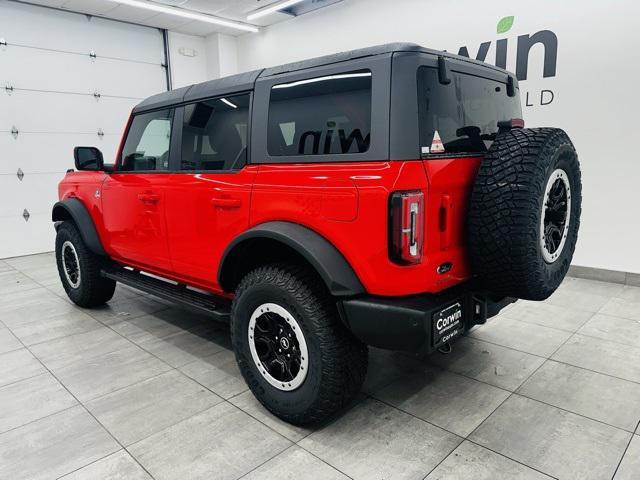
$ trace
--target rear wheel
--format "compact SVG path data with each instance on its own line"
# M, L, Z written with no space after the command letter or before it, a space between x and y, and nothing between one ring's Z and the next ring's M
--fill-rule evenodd
M339 319L334 300L310 271L298 266L271 265L259 268L247 274L238 287L232 308L231 328L233 345L240 370L256 398L275 415L291 423L301 425L317 425L325 422L350 403L361 387L367 369L367 347L352 336Z
M95 254L88 249L75 225L71 222L65 221L58 227L56 239L56 258L59 275L63 286L68 296L73 302L82 307L91 307L103 304L112 298L116 287L116 282L101 276L100 272L105 262L104 258Z

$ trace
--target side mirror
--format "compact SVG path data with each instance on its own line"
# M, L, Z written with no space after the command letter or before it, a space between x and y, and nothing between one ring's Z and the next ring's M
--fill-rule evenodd
M104 165L103 156L100 150L94 147L74 147L74 157L76 169L80 171L100 171L104 170Z

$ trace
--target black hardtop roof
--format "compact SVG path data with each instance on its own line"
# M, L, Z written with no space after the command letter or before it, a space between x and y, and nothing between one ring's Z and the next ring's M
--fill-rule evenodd
M412 43L389 43L385 44L342 52L257 70L220 78L154 95L144 100L134 107L134 112L145 111L168 106L175 104L237 92L252 90L257 79L322 66L346 62L352 60L366 57L389 54L396 52L417 52L440 56L471 63L506 74L507 71L489 64L439 50L428 49Z

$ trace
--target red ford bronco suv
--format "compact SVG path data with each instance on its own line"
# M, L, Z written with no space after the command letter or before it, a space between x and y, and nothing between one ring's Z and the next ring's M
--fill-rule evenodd
M575 248L581 210L581 180L576 152L566 133L556 128L523 129L518 82L512 74L487 64L410 44L393 44L352 51L214 80L150 97L133 108L114 165L105 165L99 149L79 146L74 151L76 171L70 170L59 185L59 199L51 212L57 228L56 255L61 281L72 302L88 308L109 301L117 281L229 321L237 363L254 395L274 414L294 424L319 424L336 414L359 390L367 370L367 346L426 353L446 348L473 326L481 324L517 298L539 300L548 297L564 279Z

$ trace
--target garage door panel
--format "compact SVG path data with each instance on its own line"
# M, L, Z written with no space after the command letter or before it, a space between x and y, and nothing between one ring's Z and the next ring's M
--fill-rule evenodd
M159 64L163 63L162 35L159 29L140 27L93 17L89 19L84 15L75 14L25 5L4 2L1 6L3 13L0 17L0 31L9 44L15 44L37 46L45 46L49 49L82 53L88 53L93 50L97 55L128 59L136 61Z
M6 49L0 51L0 85L10 84L16 88L68 92L92 93L91 58L86 56L48 51L43 49L8 46Z
M40 90L87 94L99 93L106 96L133 97L139 99L166 90L166 78L164 68L159 64L152 64L99 57L92 59L87 55L64 53L40 49L10 46L5 50L0 50L0 86L10 85L17 89Z
M101 58L97 58L92 67L92 80L96 90L103 95L134 97L142 99L154 94L166 91L166 79L165 70L158 64L147 64Z
M109 134L121 134L123 130L132 107L140 101L136 99L103 97L97 99L92 96L83 95L54 94L43 92L35 92L17 91L10 95L0 93L0 131L9 132L14 125L21 132L96 133L100 130Z
M0 244L0 257L51 250L53 237L50 219L50 207L57 199L57 185L67 169L73 168L73 146L96 146L101 150L107 163L113 163L130 109L144 98L166 90L166 75L163 66L164 50L161 32L155 29L74 14L0 0L0 35L7 40L7 46L0 49L0 87L9 84L15 88L11 94L0 88L0 190L2 197L0 204L0 228L4 229ZM28 223L21 216L26 208L31 213ZM14 125L18 131L17 136L10 133ZM18 179L18 169L23 179Z
M18 169L21 169L25 176L37 173L63 173L70 168L74 168L73 150L74 146L95 146L102 151L106 163L113 163L120 140L121 134L106 134L101 138L94 134L20 134L16 140L7 134L0 133L0 151L2 155L0 159L0 174L8 174L17 178Z
M64 175L60 173L52 173L50 174L37 174L25 175L21 182L16 176L10 175L0 175L0 190L4 195L8 195L13 200L10 202L0 202L0 217L4 216L21 215L25 208L32 214L36 214L50 212L53 205L57 200L57 185Z
M39 253L54 250L55 246L55 230L52 223L50 214L42 214L38 215L31 215L27 222L21 215L6 217L0 217L0 229L3 233L0 237L0 251L4 258L9 257Z

